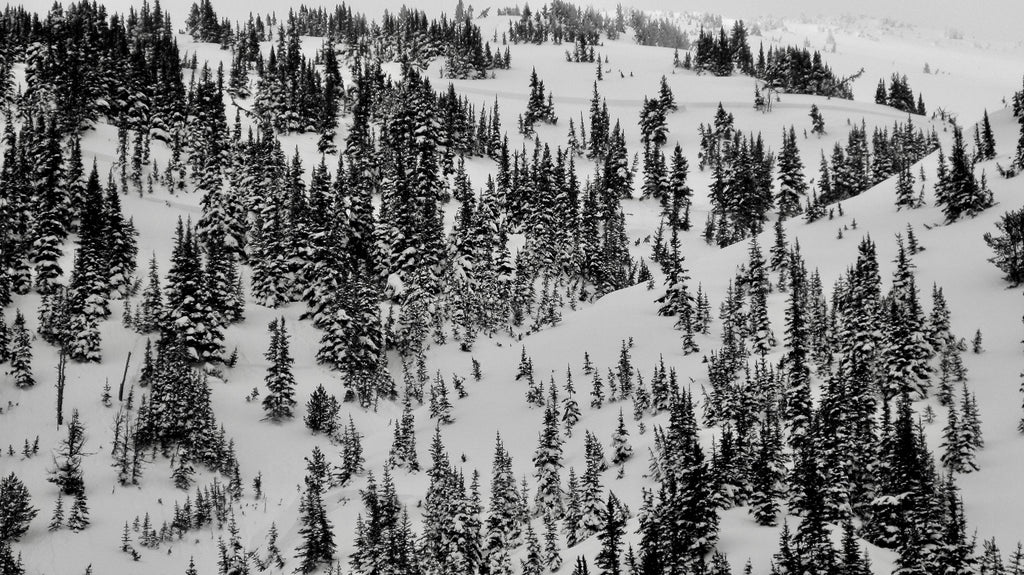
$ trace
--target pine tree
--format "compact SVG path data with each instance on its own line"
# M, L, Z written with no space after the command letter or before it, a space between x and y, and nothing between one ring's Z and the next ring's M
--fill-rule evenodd
M751 502L751 512L759 525L776 526L784 484L786 470L784 456L782 452L782 436L777 414L773 408L767 414L761 427L753 471Z
M597 370L593 370L593 381L592 386L590 407L600 409L602 406L605 398L603 388L603 383L600 374Z
M178 464L175 468L172 474L172 480L176 488L186 490L193 484L193 477L195 470L191 463L189 454L187 448L178 452Z
M633 450L628 440L628 432L625 426L621 407L619 411L618 423L616 430L613 434L611 443L612 455L612 465L621 465L632 456Z
M567 368L565 390L565 397L562 404L562 421L565 427L565 433L567 437L572 437L572 430L578 422L581 416L579 406L575 398L575 390L573 385L571 368Z
M63 494L58 491L58 498L49 524L47 529L51 532L61 529L64 523L64 515ZM127 528L127 521L126 523L126 530Z
M57 455L54 459L54 467L50 472L49 482L56 484L65 495L77 495L85 492L82 468L83 447L86 439L84 427L79 418L78 410L74 409L70 420L67 426L67 435L58 448Z
M264 410L271 421L278 421L291 418L296 401L294 397L295 380L292 374L292 365L294 361L291 356L289 338L285 325L285 321L283 317L271 322L268 327L271 334L271 341L265 356L267 360L271 362L264 381L269 389L262 402Z
M980 133L980 141L981 145L978 150L979 159L984 160L990 160L996 158L996 147L995 140L987 111L985 110L983 116Z
M525 544L526 550L526 557L520 561L521 571L523 575L540 575L544 572L545 564L544 556L536 534L530 522L528 522L526 528L526 540Z
M430 388L429 405L429 411L431 419L437 419L440 424L450 424L454 422L451 412L453 407L448 396L448 392L447 385L439 370L433 384Z
M614 494L609 493L606 506L602 514L603 526L597 538L601 541L601 550L595 560L595 564L601 571L602 575L622 575L622 565L621 548L625 531L625 522L621 515L620 504Z
M1024 209L1006 212L995 224L1001 235L994 235L990 232L986 232L983 237L986 243L995 253L993 257L988 260L1004 273L1004 278L1014 286L1024 283Z
M544 517L545 532L544 530L544 567L551 572L556 572L561 568L563 561L559 545L559 538L556 520L551 514Z
M776 203L780 218L784 219L798 215L801 211L802 199L806 194L807 185L804 179L803 167L796 141L795 129L791 126L787 135L784 131L782 151L778 157L779 181L779 190L776 194Z
M554 394L557 387L552 381L551 389L552 393L545 407L542 430L539 436L537 449L533 458L535 476L537 480L536 505L539 513L561 517L564 512L564 506L560 475L560 470L562 466L562 446L563 442L559 428L559 420L557 406L557 399Z
M936 204L942 207L947 223L951 223L965 216L973 217L993 204L992 193L976 179L973 169L973 165L968 159L961 128L954 126L954 140L950 155L949 172L943 175L941 168L945 165L940 162L940 171L936 188Z
M322 433L328 436L333 436L338 427L338 414L340 407L336 398L328 394L322 384L319 384L312 394L306 405L306 414L303 419L306 427L315 433Z
M327 512L323 500L323 488L322 479L314 472L309 472L305 479L305 488L300 508L302 525L299 530L303 542L297 548L295 557L300 561L297 571L304 573L309 573L317 569L321 563L330 563L333 559L336 546L334 541L333 528L327 516Z
M416 454L414 420L410 398L407 395L404 402L403 413L400 421L396 421L393 443L389 455L389 461L393 466L404 468L410 471L419 471L418 459Z
M180 336L183 347L193 362L217 360L223 351L221 323L218 319L219 312L211 309L209 287L202 265L199 248L190 222L184 225L179 221L175 234L175 243L166 285L166 326Z
M344 428L341 439L342 447L342 464L338 470L337 477L341 485L346 485L351 478L362 473L364 469L365 460L361 441L362 435L358 432L350 414L348 426Z
M31 336L25 324L25 320L19 308L16 312L15 318L10 330L10 350L9 355L12 375L16 386L23 389L34 387L35 381L32 371L32 355Z
M812 123L812 133L822 136L825 132L825 125L824 120L816 104L812 104L809 116L810 115Z
M84 490L74 493L74 502L71 508L68 520L68 527L71 531L76 532L82 531L90 525L89 513L86 496Z
M37 515L38 511L30 505L31 499L28 490L19 478L13 472L0 480L0 542L7 543L18 541L26 532L32 519Z
M11 359L11 336L2 307L0 307L0 363L4 363Z
M898 209L907 208L915 208L920 207L916 192L914 188L915 180L913 173L911 172L909 163L905 163L897 172L896 191L896 205Z

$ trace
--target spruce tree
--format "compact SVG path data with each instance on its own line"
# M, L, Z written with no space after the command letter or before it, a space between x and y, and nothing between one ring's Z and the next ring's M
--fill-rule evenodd
M901 168L897 171L896 192L896 201L897 209L908 208L916 208L920 206L914 186L915 180L913 173L911 172L909 162L905 162Z
M544 517L545 532L544 530L544 565L547 570L551 572L556 572L561 568L563 561L559 545L559 538L556 520L551 514Z
M91 521L89 517L89 511L87 503L87 499L84 490L74 494L74 501L69 514L68 523L68 527L71 531L76 532L82 531L90 525Z
M362 473L364 469L365 458L363 454L362 442L361 441L362 435L358 432L350 414L348 426L344 428L341 439L342 447L342 463L337 472L337 477L340 484L344 486L354 477Z
M284 318L280 317L269 324L268 328L271 333L271 341L265 356L270 363L265 380L269 392L264 396L262 404L268 418L274 421L291 418L296 401L294 397L295 380L292 371L293 360L291 356L289 338L286 328Z
M12 471L8 476L0 479L0 543L10 543L19 540L28 529L29 525L38 512L31 504L30 494L24 484Z
M49 482L56 484L65 495L79 495L85 491L82 467L83 447L86 439L84 427L79 418L78 410L74 409L70 420L67 426L67 437L61 442L54 460L54 467L50 472Z
M996 145L995 140L987 111L985 109L980 131L980 146L978 150L978 155L981 160L990 160L995 158L996 154Z
M47 530L51 532L61 529L64 524L64 513L63 494L58 491L58 496L52 516ZM127 521L126 523L126 531L127 529ZM123 549L122 550L127 551L127 549Z
M310 472L305 479L305 488L300 508L301 513L299 533L302 539L295 556L300 562L297 570L302 573L309 573L317 569L321 563L329 563L333 560L336 547L334 540L333 528L327 516L327 512L323 499L323 493L324 486L320 477L315 473Z
M164 311L163 297L160 282L160 278L155 253L151 257L149 265L147 284L142 293L142 300L138 306L134 326L141 333L148 333L159 330L162 325L162 319Z
M986 243L993 251L994 255L988 260L1004 273L1004 278L1014 286L1024 282L1024 209L1019 209L1006 212L995 224L1001 234L995 235L990 232L986 232L983 237Z
M809 114L812 122L812 133L822 136L825 132L825 125L824 120L816 104L812 104Z
M798 215L801 211L802 202L807 190L807 185L804 179L803 167L796 141L795 129L791 126L787 134L784 130L782 150L778 158L778 169L779 189L776 195L776 203L780 219L788 218Z
M524 575L541 575L545 570L543 551L541 547L537 535L529 521L526 527L526 543L525 541L526 554L525 558L520 560L521 573Z
M562 464L562 446L563 442L560 431L556 397L553 397L556 385L552 382L552 396L548 401L545 408L543 420L543 425L538 441L538 446L533 458L535 474L537 481L536 504L538 512L545 515L552 515L560 518L564 512L564 506L560 475Z
M598 538L601 543L601 549L595 560L595 564L601 571L602 575L622 575L622 545L625 532L625 522L621 515L620 504L614 494L609 493L606 505L602 514L603 525L601 530L598 534Z
M35 383L32 368L32 356L31 335L26 327L24 318L19 308L16 312L15 318L10 330L10 346L9 355L12 375L16 386L23 389L31 388Z
M332 437L338 428L338 418L339 405L337 399L332 395L328 394L321 383L311 395L306 405L306 414L303 419L306 427L315 433L322 433Z
M613 465L621 465L632 456L633 450L628 440L628 432L625 427L623 413L620 407L616 430L613 434L611 443L612 455L611 461Z
M943 174L941 168L945 165L940 163L940 172L936 186L936 204L942 207L947 223L951 223L965 216L973 217L993 204L992 193L975 176L972 163L968 159L961 128L954 126L954 140L950 155L950 164L948 172Z

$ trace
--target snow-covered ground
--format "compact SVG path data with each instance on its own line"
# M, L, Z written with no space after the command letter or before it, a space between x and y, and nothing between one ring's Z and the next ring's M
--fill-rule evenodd
M875 83L895 72L905 73L930 107L952 111L969 127L988 109L995 129L1000 163L1014 152L1018 126L1003 103L1022 82L1024 51L1020 46L943 38L941 31L871 25L874 20L824 18L816 21L776 20L780 25L762 28L764 41L822 48L830 31L838 50L823 57L842 76L866 69L855 87L855 102L786 94L767 115L752 109L753 80L745 77L715 78L672 69L672 49L639 47L624 38L600 48L610 70L598 87L614 119L622 121L631 155L642 150L637 119L644 95L653 95L665 74L681 108L669 116L669 143L680 142L692 168L697 165L698 124L710 122L720 101L735 117L738 130L763 133L767 143L778 151L783 128L810 129L808 110L815 103L824 113L827 135L797 138L809 179L815 176L821 151L829 154L836 140L844 142L851 125L890 127L906 115L872 103ZM955 334L968 338L981 328L986 341L983 355L965 354L971 390L978 395L986 446L977 456L981 471L960 477L968 520L980 540L995 536L1004 552L1023 539L1024 498L1019 495L1019 478L1024 476L1024 437L1019 435L1022 301L1020 289L1007 289L982 238L1003 212L1023 205L1022 181L998 179L993 161L983 164L998 205L977 217L944 227L938 208L896 212L893 180L843 203L844 216L808 224L799 219L786 223L787 237L798 240L810 269L818 269L827 287L854 261L859 238L868 234L877 241L883 282L892 274L896 235L912 225L925 251L913 258L922 292L934 282L945 289ZM40 437L39 457L0 456L0 473L15 472L27 482L39 514L18 548L30 573L58 575L80 573L90 564L94 573L182 573L193 555L201 574L215 571L217 531L190 532L184 540L143 552L139 564L118 550L123 523L148 512L157 528L186 496L172 485L169 467L149 465L141 488L119 487L110 457L114 410L99 403L104 382L119 383L127 353L132 352L127 384L137 383L145 338L120 326L121 303L114 303L112 319L102 325L104 362L97 365L69 364L66 409L79 408L88 433L85 466L93 526L79 534L45 531L57 488L45 482L51 450L63 436L54 420L56 350L39 340L34 345L37 387L22 392L0 378L0 448ZM564 316L560 325L522 338L480 339L470 355L449 344L428 351L429 371L468 376L472 357L481 362L483 380L467 380L469 398L455 401L454 423L442 430L449 452L462 468L489 476L495 434L501 432L518 476L530 474L542 412L525 405L525 385L513 380L523 345L540 379L563 382L567 366L580 375L585 351L602 371L615 364L622 340L634 338L633 364L647 376L660 357L696 390L708 379L700 355L683 356L673 319L656 316L658 295L641 285L617 292ZM316 444L336 461L338 448L301 425L302 407L294 421L278 425L264 421L261 406L244 398L264 380L267 323L282 314L289 320L300 406L319 383L339 394L337 376L314 362L320 333L299 319L302 303L274 310L248 304L245 322L226 331L226 348L238 347L239 360L212 389L217 416L235 442L247 491L238 523L245 547L262 547L271 522L276 522L284 555L291 556L298 542L298 508L305 458ZM457 90L482 105L498 100L513 149L524 143L514 130L516 116L524 110L531 67L553 93L559 125L537 129L543 142L565 142L568 120L588 112L595 67L564 62L564 46L511 46L512 68L491 80L453 82ZM176 219L199 216L199 196L158 190L152 197L125 196L124 207L139 231L140 269L154 252L165 273ZM691 170L690 184L696 192L693 220L699 225L685 237L683 249L694 287L700 281L716 308L736 267L747 260L746 242L721 250L706 245L698 235L707 209L708 174ZM758 527L743 507L723 513L720 548L728 553L737 574L748 557L757 573L765 573L778 541L778 528ZM392 438L391 423L402 413L399 404L381 404L375 413L344 404L342 418L352 417L365 438L366 466L380 475ZM635 454L619 480L612 469L601 480L635 511L639 508L652 433L640 435L632 419L628 423ZM583 429L594 430L606 445L618 414L617 404L596 411L586 406L587 381L576 379L584 419L565 447L565 466L583 470ZM365 477L348 487L329 491L327 502L342 558L351 552L356 515L363 511L358 492ZM102 174L112 163L117 136L115 128L101 124L82 141L86 163L95 155ZM626 201L630 238L653 234L659 207L653 202ZM418 503L428 486L425 474L396 473L397 492L418 526ZM415 411L420 462L428 461L427 448L434 425L423 406ZM307 168L319 161L313 136L282 137L286 151L297 146ZM181 49L209 61L226 60L228 53L181 36ZM476 158L468 163L471 180L479 186L494 169L493 162ZM784 293L768 298L775 333L782 334ZM15 298L34 330L38 295ZM871 548L874 569L887 573L895 555ZM594 538L564 553L566 559L597 554ZM944 416L925 427L933 450L937 449ZM948 150L949 133L941 122L914 118L922 128L934 125ZM508 19L492 16L480 23L485 31L506 29ZM717 347L717 327L697 341L704 352ZM251 480L261 472L265 500L252 498ZM430 14L454 7L435 0L422 6ZM435 89L444 86L435 64L429 73ZM934 177L934 156L921 163L930 179ZM158 145L153 153L164 166L168 150ZM594 170L585 160L577 165L583 178ZM649 258L649 245L641 244L633 254ZM708 446L717 432L709 428L701 433ZM305 47L315 50L320 40L308 37ZM772 245L769 231L759 240L762 246ZM392 357L392 369L400 379L400 363ZM185 11L174 11L176 27ZM213 477L201 471L199 484ZM922 73L926 61L934 73Z

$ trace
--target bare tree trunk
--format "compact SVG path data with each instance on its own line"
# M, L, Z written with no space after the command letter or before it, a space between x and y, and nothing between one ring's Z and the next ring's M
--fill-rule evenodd
M63 345L60 351L58 364L57 393L57 427L59 428L63 423L63 407L65 380L66 351Z
M131 357L131 351L129 351L127 356L122 378L119 388L118 399L119 402L123 401L123 396L127 373Z

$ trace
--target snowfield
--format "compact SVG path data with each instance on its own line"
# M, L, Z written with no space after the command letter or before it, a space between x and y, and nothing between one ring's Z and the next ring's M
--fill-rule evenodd
M636 547L641 488L657 486L647 475L654 426L668 424L668 413L646 417L641 435L629 401L589 407L590 378L583 376L584 353L602 374L615 367L623 341L632 340L632 363L648 381L659 359L678 372L680 384L699 398L708 381L706 355L720 345L718 307L737 267L748 262L748 241L722 249L705 244L700 232L709 209L710 170L698 171L699 124L711 122L719 104L734 115L740 133L762 133L767 147L779 151L783 132L793 125L808 181L817 178L819 162L861 122L870 131L907 121L907 113L872 103L876 82L904 72L928 105L929 116L911 118L926 133L933 127L948 152L953 129L931 111L944 108L969 130L987 109L995 132L998 158L977 165L986 174L997 205L976 216L946 226L930 192L937 158L932 153L911 170L927 174L925 208L897 211L894 177L843 203L841 212L809 224L799 217L785 222L787 240L798 241L809 271L819 271L828 298L833 285L856 260L858 242L867 235L876 242L883 288L890 286L897 249L895 236L912 227L924 251L913 256L920 299L928 312L932 283L942 287L952 314L952 333L969 341L981 329L985 351L963 355L981 415L985 446L976 454L980 471L959 476L969 530L980 541L994 537L1007 556L1024 536L1024 501L1019 488L1024 472L1024 437L1016 429L1021 416L1022 326L1024 299L987 260L992 254L982 238L1006 211L1024 207L1024 178L1000 179L995 164L1008 165L1015 152L1019 126L1006 104L1024 74L1024 47L990 42L946 39L942 31L881 26L872 18L768 19L750 43L809 45L841 76L865 71L853 85L855 101L783 93L768 114L753 109L754 79L743 76L720 78L672 68L672 49L636 46L627 34L598 48L607 61L599 88L614 121L621 121L631 162L643 148L638 120L644 95L654 95L664 74L680 108L668 116L668 152L678 142L690 164L694 227L681 238L692 290L700 283L713 308L711 334L696 337L702 352L684 356L674 318L657 315L663 277L654 264L655 290L640 284L564 311L558 326L479 339L470 353L452 343L432 346L427 353L427 372L466 378L467 399L452 399L454 423L440 428L451 461L468 476L479 470L486 505L495 437L499 433L512 459L515 476L533 478L533 458L544 410L525 403L526 383L514 380L524 347L539 381L563 383L570 368L583 417L564 445L563 483L571 466L581 475L584 468L584 429L595 433L607 450L621 406L634 452L619 479L613 466L600 479L632 511L625 539ZM217 540L228 532L207 527L155 549L139 547L139 562L119 550L123 526L148 513L155 529L172 519L175 503L184 503L186 493L173 487L170 462L162 456L147 466L140 487L121 487L111 460L115 408L101 405L104 383L117 390L129 354L125 389L137 386L147 337L122 326L123 301L111 300L111 318L101 324L103 362L67 365L65 415L78 408L87 432L84 466L92 525L81 533L45 529L59 490L46 481L53 451L67 432L54 421L57 350L38 338L33 342L35 387L24 391L0 374L0 474L15 473L26 483L39 514L15 549L31 574L126 573L181 574L193 556L199 574L217 572ZM306 458L317 445L332 463L339 461L339 446L303 426L306 400L319 384L342 397L340 376L315 362L321 332L298 317L307 309L301 301L270 310L249 301L243 322L225 330L225 348L238 350L237 364L210 377L215 415L235 444L245 491L235 515L243 546L263 552L272 522L289 572L294 570ZM588 116L595 65L565 62L566 45L511 45L512 67L487 80L451 80L456 90L478 106L498 104L511 149L533 150L533 143L515 132L516 118L525 108L532 68L552 93L558 124L536 128L541 143L565 144L569 120ZM122 207L138 229L139 277L153 254L166 274L178 218L199 220L201 195L169 191L158 185L152 195L124 194ZM295 418L280 424L266 421L259 401L265 390L267 323L283 315L290 333L298 404ZM735 574L749 558L755 573L768 573L782 527L759 527L744 506L722 513L718 548L728 555ZM366 467L380 480L403 404L382 402L373 411L343 403L340 420L351 418L362 435ZM325 499L344 573L352 549L365 473L347 486L328 490ZM624 200L632 256L650 261L652 237L660 219L657 200ZM95 158L102 178L116 161L117 128L101 123L82 138L85 165ZM394 470L397 493L418 531L428 474ZM435 424L426 405L413 407L420 468L429 467L429 447ZM775 364L782 358L786 293L774 292L768 297L769 315L778 343L766 359ZM281 135L286 156L297 150L307 171L319 162L316 135ZM203 62L230 64L230 53L179 34L180 51ZM922 426L937 460L946 411L934 397L914 403L919 414L930 404L937 417ZM20 308L33 334L37 324L38 294L29 293L4 310L9 323ZM497 169L493 160L467 158L467 172L477 192ZM898 554L865 544L875 573L890 573ZM568 574L578 554L593 559L601 544L593 537L562 553ZM508 29L509 18L492 15L477 21L487 35ZM813 103L823 114L827 133L813 136L808 112ZM436 60L425 73L436 91L448 87ZM699 431L706 454L722 432L712 427ZM154 142L152 154L162 168L170 157L168 147ZM580 181L596 172L591 160L576 158ZM402 381L401 359L392 351L388 364L397 383ZM766 255L774 239L770 223L757 240ZM21 446L39 436L39 455L24 458ZM303 37L303 49L311 57L323 39ZM424 9L431 16L454 7L431 1ZM198 468L195 483L205 486L216 474ZM453 226L457 202L446 205L446 226ZM336 142L344 142L350 119L342 117ZM178 29L186 11L173 5L173 25ZM252 481L259 474L264 498L255 500ZM481 365L482 380L470 377L473 358ZM643 178L638 166L634 184L637 198ZM835 40L836 52L823 50L830 34ZM235 105L226 99L230 126ZM61 264L71 270L70 249ZM327 157L333 173L338 156ZM255 387L260 399L246 400Z

